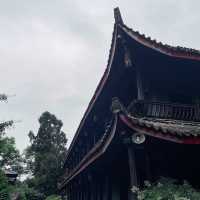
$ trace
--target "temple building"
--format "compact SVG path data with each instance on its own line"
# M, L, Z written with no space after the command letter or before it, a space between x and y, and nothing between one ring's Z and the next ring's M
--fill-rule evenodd
M18 174L17 172L9 170L5 170L4 172L8 180L8 183L13 184L15 184L17 180Z
M133 200L137 199L135 192L136 188L142 187L145 180L154 181L162 177L170 177L179 180L187 180L192 184L196 186L200 186L200 109L200 52L196 50L180 47L174 47L160 43L127 27L123 21L119 10L117 7L114 11L115 21L111 45L107 67L97 88L82 119L68 151L64 167L65 171L59 184L59 188L63 196L63 199L74 200Z

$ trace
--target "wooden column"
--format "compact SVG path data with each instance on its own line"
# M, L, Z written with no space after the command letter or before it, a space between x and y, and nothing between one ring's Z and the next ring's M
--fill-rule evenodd
M96 200L100 200L100 186L101 182L100 184L100 178L98 176L98 179L96 189Z
M77 200L77 188L75 182L73 184L73 199L72 197L73 200Z
M95 200L95 190L94 192L95 188L95 182L94 184L93 179L91 183L90 181L90 189L91 193L90 191L91 200Z
M98 188L98 196L97 200L103 200L103 184L102 179L103 178L99 177Z
M115 181L113 181L112 186L112 200L120 200L120 190L119 183Z
M92 173L91 178L90 182L91 180L91 200L97 200L97 186L98 180L96 175L93 171Z
M129 162L130 178L130 189L131 189L135 190L134 189L138 188L137 172L136 167L136 161L135 150L133 146L134 145L129 144L128 147L128 154ZM129 200L137 200L137 196L135 192L130 190L129 195Z
M97 200L98 198L98 181L99 180L95 181L94 186L94 195L93 196L94 200ZM95 179L96 179L96 178L95 177Z
M85 199L83 200L88 200L88 185L86 183L85 190L85 198L84 196Z
M86 194L86 182L84 181L82 186L83 192L83 200L86 200L87 199ZM84 177L83 178L84 180Z
M75 200L74 197L74 187L72 183L71 192L71 200Z
M76 190L76 200L80 200L80 189L79 185L77 185Z
M92 200L92 196L91 185L91 177L88 173L87 176L87 200Z
M104 182L102 193L102 199L105 200L111 200L112 194L110 183L109 178L109 176L106 176Z
M84 181L82 176L80 176L80 200L84 200L84 189L83 184L84 186Z
M70 200L71 200L71 188L69 184L68 188L67 199Z
M152 181L151 165L150 160L150 156L147 146L145 149L144 147L145 153L145 159L146 173L146 180L151 181Z
M68 192L64 195L66 195L68 200L70 200L70 194L71 190L70 192L70 186L68 186L67 191Z

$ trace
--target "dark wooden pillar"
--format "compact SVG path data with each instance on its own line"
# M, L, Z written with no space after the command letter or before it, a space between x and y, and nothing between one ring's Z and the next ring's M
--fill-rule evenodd
M97 200L103 200L103 188L104 184L101 177L99 177L99 180L97 190L98 195Z
M87 200L92 200L92 196L91 185L91 175L89 174L87 174Z
M86 183L85 190L85 200L88 200L89 198L88 184L89 183Z
M90 176L90 184L91 196L91 200L97 200L97 188L98 178L94 171L89 172L91 173Z
M76 198L77 200L81 200L81 196L80 185L78 185L76 189L77 197Z
M96 200L100 200L100 186L101 182L100 184L100 179L98 178L96 189Z
M120 189L118 181L114 180L112 183L112 200L120 200Z
M74 187L72 183L71 190L71 200L74 200Z
M70 199L70 186L68 186L67 189L67 193L65 195L65 199L71 200Z
M76 183L74 181L73 186L73 198L71 199L76 200L77 200L77 192Z
M129 144L128 147L128 156L129 162L130 178L130 183L129 196L129 200L137 200L137 196L136 192L133 191L138 188L137 169L136 171L136 161L135 150L133 145Z
M106 176L104 180L104 183L102 193L102 200L111 200L112 196L112 188L111 187L110 180L109 176Z
M145 154L145 159L146 173L146 180L151 181L152 181L151 165L150 160L150 154L148 150L148 147L146 147L144 148Z
M71 198L70 199L71 191L70 184L68 187L67 199L70 200Z
M93 182L93 179L90 183L90 198L91 200L95 200L94 197L95 193L94 195L94 190L95 186Z
M84 182L83 177L81 177L81 180L80 191L81 194L80 197L81 195L80 200L84 200L84 184L83 186Z

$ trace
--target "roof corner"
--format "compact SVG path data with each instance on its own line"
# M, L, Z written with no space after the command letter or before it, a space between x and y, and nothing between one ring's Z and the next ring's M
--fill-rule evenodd
M123 21L123 19L122 19L119 7L115 7L117 8L114 8L114 13L115 23L118 24L124 24Z

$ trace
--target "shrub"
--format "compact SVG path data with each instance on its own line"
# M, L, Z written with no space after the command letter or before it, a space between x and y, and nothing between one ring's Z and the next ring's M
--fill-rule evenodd
M174 180L170 179L162 178L160 180L155 183L151 184L151 183L146 181L145 183L145 187L137 192L138 196L138 200L200 200L200 192L195 189L187 182L186 181L182 184L178 184L178 182Z
M7 200L11 199L9 197L9 187L6 176L5 175L1 169L0 171L0 198L3 199Z

